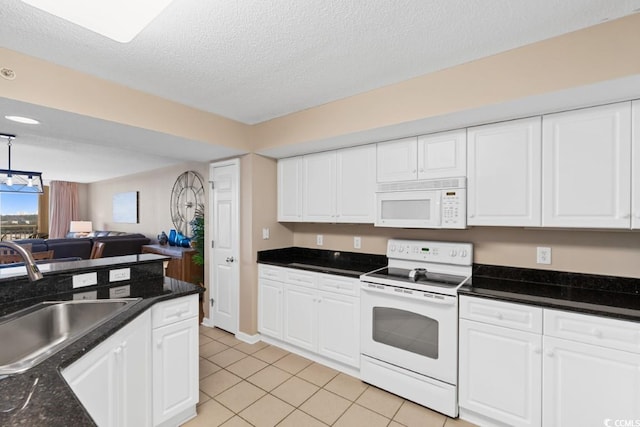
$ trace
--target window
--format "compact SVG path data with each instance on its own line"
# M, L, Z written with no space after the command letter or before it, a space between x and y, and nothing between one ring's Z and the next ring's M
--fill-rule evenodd
M38 230L38 212L39 194L17 193L0 193L0 233L2 241L11 240L23 239L37 236Z

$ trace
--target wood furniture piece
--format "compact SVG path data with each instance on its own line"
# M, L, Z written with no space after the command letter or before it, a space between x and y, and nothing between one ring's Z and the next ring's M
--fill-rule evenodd
M25 260L19 255L14 253L15 254L0 254L0 264L24 263ZM54 253L53 249L48 251L44 251L36 252L32 253L33 258L35 261L42 260L48 260L53 259Z
M90 255L90 259L97 259L102 257L104 250L105 246L105 242L95 242L92 247L91 253Z
M204 282L204 268L193 263L193 257L196 253L195 249L191 248L186 248L166 245L152 244L152 245L142 245L142 253L151 253L168 256L172 258L169 263L166 269L166 276L187 282L194 283L199 283Z

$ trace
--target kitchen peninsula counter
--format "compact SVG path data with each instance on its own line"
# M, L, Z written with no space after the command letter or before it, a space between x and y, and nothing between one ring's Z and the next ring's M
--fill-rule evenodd
M13 288L17 286L39 290L44 294L26 299L7 302L8 294L2 295L3 303L0 307L3 315L25 308L43 301L72 300L74 293L96 290L99 299L108 298L110 288L126 285L130 286L130 298L140 298L137 302L131 304L121 312L25 372L0 377L0 426L95 426L94 421L77 398L61 374L61 370L79 359L156 303L202 292L202 288L193 284L162 276L162 258L155 255L137 255L133 256L106 258L99 260L79 261L73 265L57 266L56 274L45 273L45 283L38 289L39 282L28 282L20 284L13 280L0 281L0 288ZM73 290L70 283L72 273L97 271L99 278L107 274L110 267L126 268L131 267L131 280L103 284Z

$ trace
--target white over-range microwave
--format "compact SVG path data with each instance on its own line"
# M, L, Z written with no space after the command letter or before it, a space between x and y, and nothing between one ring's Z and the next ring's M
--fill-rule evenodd
M376 195L376 218L375 225L384 227L421 228L459 229L466 229L466 178L462 177L444 179L385 183L378 184Z

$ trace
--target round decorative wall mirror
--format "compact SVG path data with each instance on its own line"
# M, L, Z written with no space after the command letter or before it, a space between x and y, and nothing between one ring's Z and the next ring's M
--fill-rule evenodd
M172 221L176 230L186 236L190 236L190 222L193 220L197 207L204 205L204 189L202 180L196 171L187 171L178 176L174 184L172 189L170 205Z

